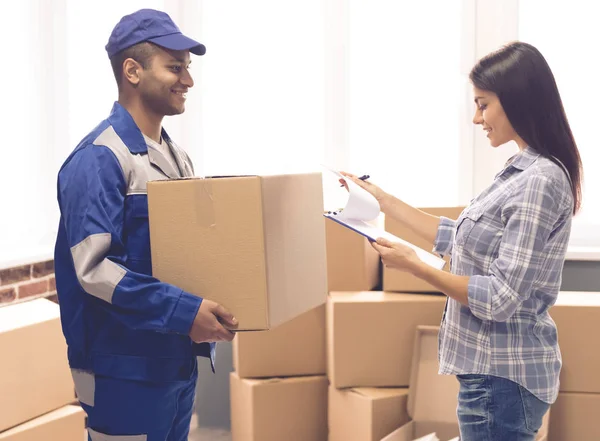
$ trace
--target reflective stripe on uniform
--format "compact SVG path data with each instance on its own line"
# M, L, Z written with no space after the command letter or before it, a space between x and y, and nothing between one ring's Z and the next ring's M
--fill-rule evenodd
M126 270L108 259L105 259L111 244L111 233L92 234L78 244L71 248L71 252L77 277L81 285L86 292L109 303L112 303L112 298L116 287L126 274Z

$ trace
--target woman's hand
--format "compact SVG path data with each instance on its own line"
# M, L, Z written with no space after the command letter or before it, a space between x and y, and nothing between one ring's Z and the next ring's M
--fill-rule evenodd
M416 253L412 248L400 243L390 241L383 238L378 238L376 242L370 244L378 251L385 266L402 271L408 272L425 281L443 293L459 302L465 306L469 307L469 286L470 276L462 276L456 275L440 270L431 267L419 259Z
M371 244L376 251L381 255L382 262L386 267L408 272L413 274L417 272L419 268L423 263L419 258L413 249L401 243L389 241L388 239L378 237L377 242L372 242Z
M358 177L349 173L345 172L339 172L344 176L349 179L368 192L373 195L378 202L382 211L384 211L383 207L385 202L389 197L389 195L379 187L367 181L358 179ZM346 187L348 191L348 186L345 179L340 179L339 182Z

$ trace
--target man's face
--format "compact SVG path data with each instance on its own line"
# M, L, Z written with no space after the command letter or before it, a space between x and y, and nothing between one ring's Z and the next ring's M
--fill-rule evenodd
M194 83L189 71L190 65L190 54L188 50L176 51L157 47L156 52L152 57L148 67L140 72L140 79L137 89L143 104L153 113L164 116L180 114L184 112L186 96L188 89L193 87Z

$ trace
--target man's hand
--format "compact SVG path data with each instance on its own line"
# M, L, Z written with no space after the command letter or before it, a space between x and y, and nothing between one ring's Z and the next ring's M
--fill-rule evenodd
M222 306L208 299L203 299L201 305L192 325L189 335L193 341L197 343L206 342L230 341L234 339L235 333L225 328L224 325L230 328L235 328L238 324L237 320Z

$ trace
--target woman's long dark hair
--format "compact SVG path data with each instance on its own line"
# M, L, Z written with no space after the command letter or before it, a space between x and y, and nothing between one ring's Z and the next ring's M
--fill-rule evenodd
M474 86L480 89L493 92L497 95L510 123L520 137L531 147L544 156L556 162L555 157L565 166L571 179L575 213L579 210L581 203L582 164L578 149L573 136L552 71L541 53L532 45L521 42L513 42L482 58L473 68L470 73L470 79Z

